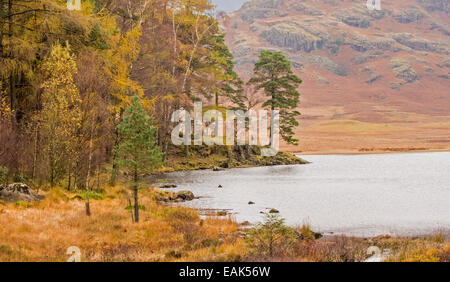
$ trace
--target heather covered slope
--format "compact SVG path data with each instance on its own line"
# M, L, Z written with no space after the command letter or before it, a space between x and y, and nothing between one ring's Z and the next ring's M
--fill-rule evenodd
M399 150L450 149L450 8L448 0L409 0L401 1L383 0L381 12L367 10L366 1L334 0L306 1L290 0L254 0L244 4L241 9L222 18L222 24L227 33L227 43L235 56L238 72L245 77L249 76L260 50L267 49L283 51L291 61L297 73L305 81L301 87L302 101L302 126L298 130L301 141L300 147L289 149L308 151L365 150Z

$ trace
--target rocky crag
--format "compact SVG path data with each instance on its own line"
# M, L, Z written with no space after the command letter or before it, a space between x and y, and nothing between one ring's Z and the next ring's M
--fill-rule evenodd
M330 0L316 1L266 0L254 0L247 3L238 11L225 17L223 21L229 35L228 40L240 70L248 70L250 63L254 62L261 49L274 49L284 51L299 70L307 70L309 66L317 66L339 76L346 76L345 68L355 69L355 66L367 63L372 60L395 56L404 56L406 60L416 60L416 57L433 57L432 61L424 59L423 63L440 68L447 68L442 62L449 59L450 49L448 25L449 6L447 1L436 0L402 1L402 4L386 3L381 11L367 9L364 2ZM353 61L341 60L351 52ZM421 78L417 75L414 79L408 78L405 82L413 82ZM445 69L441 72L449 72Z
M427 120L450 120L450 5L448 0L408 0L402 1L382 0L382 10L369 10L366 6L366 1L341 0L254 0L244 4L241 9L222 18L221 23L227 34L226 41L235 58L238 72L245 78L249 78L260 51L264 49L282 51L292 63L296 72L305 82L301 85L303 125L308 125L316 121L327 121L336 119L375 123L397 122L418 123ZM450 140L445 139L445 143L450 145Z

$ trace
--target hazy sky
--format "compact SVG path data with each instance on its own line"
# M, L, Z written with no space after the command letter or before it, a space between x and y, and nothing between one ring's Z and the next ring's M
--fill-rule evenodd
M212 0L212 3L218 6L217 9L218 10L229 12L235 11L241 7L243 3L247 2L249 0Z

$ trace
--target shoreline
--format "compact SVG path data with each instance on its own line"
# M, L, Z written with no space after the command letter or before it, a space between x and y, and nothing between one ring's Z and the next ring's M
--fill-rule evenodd
M242 153L242 155L235 155L231 158L228 158L226 152L217 151L217 152L204 155L198 153L194 154L187 158L183 157L173 158L177 155L172 155L168 160L167 165L153 172L152 174L162 174L170 172L206 170L212 169L216 171L225 170L233 168L241 168L258 167L284 165L300 165L309 164L310 162L293 153L281 151L274 157L266 157L262 156L258 153L253 152L251 153Z
M344 236L350 238L370 240L371 239L383 237L411 239L422 239L429 238L434 236L441 235L445 238L450 238L450 228L445 228L441 229L437 228L428 230L429 231L422 230L418 232L406 232L402 235L401 231L389 232L382 232L371 235L359 235L349 230L347 231L343 230L337 231L324 231L319 229L311 228L314 232L321 235L325 239L340 237ZM185 206L185 202L176 204L175 206L183 206L197 211L201 217L208 218L220 218L225 219L229 217L233 217L233 209L224 209L206 208ZM254 227L261 222L250 222L247 220L239 221L234 219L242 230L249 229ZM299 229L303 226L300 224L296 224L292 225L288 224L289 227ZM222 215L218 215L221 212L227 213Z
M422 153L450 152L450 149L398 149L392 148L394 149L388 149L384 150L380 149L374 150L336 150L314 151L309 151L301 152L295 151L288 151L300 156L317 155L376 155L399 154Z
M427 237L432 236L442 231L447 238L450 238L450 229L440 230L438 228L432 229L423 231L423 230L417 233L411 232L401 233L397 234L397 232L381 232L375 235L356 235L351 232L346 232L336 231L331 233L320 231L319 232L324 234L324 236L330 236L343 235L356 238L363 238L368 239L379 236L384 235L388 235L394 238L423 238ZM326 152L306 152L296 153L296 155L301 157L309 155L368 155L377 154L381 155L400 154L413 154L446 152L450 152L450 149L430 149L426 150L410 150L392 151L376 150L369 152L364 151L346 150L342 150ZM205 208L200 206L193 208L201 213L202 210L209 210L209 208ZM266 165L253 165L249 166L239 167L233 167L236 168L263 167ZM227 217L229 211L234 211L231 209L213 209L211 210L218 211L223 211L227 212ZM246 223L248 218L237 221L239 224ZM214 217L218 214L214 214L210 215L204 215ZM283 151L287 153L287 151Z

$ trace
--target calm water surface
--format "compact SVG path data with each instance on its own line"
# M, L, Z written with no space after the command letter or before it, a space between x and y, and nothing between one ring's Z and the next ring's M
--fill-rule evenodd
M312 227L319 231L330 234L344 234L360 236L372 236L389 233L395 235L424 235L440 231L450 231L450 152L433 153L368 155L343 155L305 156L312 164L306 165L233 169L217 172L209 171L176 172L165 175L166 179L180 186L175 190L190 190L202 198L185 204L195 208L210 209L229 209L238 221L260 222L262 218L260 212L270 208L278 209L289 225L300 225L305 222L310 223ZM256 205L248 205L248 201L254 201ZM217 188L220 183L224 189Z

